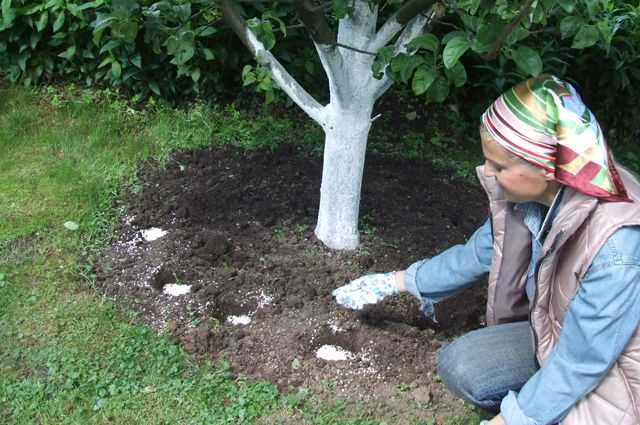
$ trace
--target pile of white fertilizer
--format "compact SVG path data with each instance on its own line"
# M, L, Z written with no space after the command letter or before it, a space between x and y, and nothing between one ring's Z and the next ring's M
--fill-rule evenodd
M146 229L141 231L142 235L143 238L147 241L152 241L160 238L167 234L167 232L159 228L153 227L152 228Z
M316 355L317 358L329 361L336 361L349 360L354 358L354 354L338 346L328 345L323 345L317 350Z
M187 294L191 292L191 285L168 284L166 284L163 288L163 293L168 295L177 296L183 295Z
M232 324L235 325L246 325L250 323L252 318L247 315L233 316L233 315L227 317L227 322Z

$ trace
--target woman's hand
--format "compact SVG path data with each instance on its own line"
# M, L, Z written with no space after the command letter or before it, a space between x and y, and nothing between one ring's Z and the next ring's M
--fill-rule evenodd
M377 303L383 300L387 296L396 294L405 289L402 281L403 275L399 273L391 272L389 273L365 275L345 285L334 290L331 294L335 296L337 302L345 307L358 310L363 308L364 305Z
M496 415L492 420L488 421L483 421L479 424L482 425L507 425L502 415Z

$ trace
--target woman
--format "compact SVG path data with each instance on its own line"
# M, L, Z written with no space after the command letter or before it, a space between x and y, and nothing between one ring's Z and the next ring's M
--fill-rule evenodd
M424 314L433 315L433 305L488 274L487 327L464 335L439 351L438 373L450 390L473 404L498 414L486 424L541 425L560 423L564 425L640 425L640 198L640 183L628 171L616 168L596 119L571 85L553 76L541 76L521 83L498 98L483 115L480 133L485 162L478 170L479 179L489 198L491 217L464 245L455 246L432 258L414 263L405 271L365 276L333 291L338 303L356 309L402 291L409 291L422 302Z

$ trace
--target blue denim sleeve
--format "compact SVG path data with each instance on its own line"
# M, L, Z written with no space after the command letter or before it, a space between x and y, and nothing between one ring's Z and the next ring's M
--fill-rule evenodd
M409 266L405 273L405 288L421 301L423 313L428 317L434 317L434 304L452 295L462 289L469 286L489 271L492 257L493 241L490 219L480 226L466 243L451 247L433 258L421 260Z
M626 227L614 233L600 251L585 276L581 286L566 313L558 343L543 365L523 387L517 396L512 392L502 401L501 412L508 425L544 425L558 422L565 416L575 403L595 388L607 374L640 324L640 270L640 227Z

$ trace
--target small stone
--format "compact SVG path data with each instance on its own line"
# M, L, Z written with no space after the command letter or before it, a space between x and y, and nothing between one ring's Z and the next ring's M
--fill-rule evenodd
M297 370L300 369L301 365L300 359L296 358L292 361L291 366L293 370Z
M420 387L412 390L411 394L416 402L420 405L426 406L430 404L432 400L432 394L429 387Z

